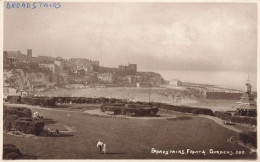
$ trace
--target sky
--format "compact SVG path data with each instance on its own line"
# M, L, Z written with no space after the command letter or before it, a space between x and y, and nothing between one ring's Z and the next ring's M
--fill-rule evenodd
M139 69L177 70L200 71L256 71L257 45L257 5L253 3L81 3L63 2L60 9L38 7L35 9L19 8L13 9L4 9L4 50L20 50L25 54L27 48L33 49L33 56L41 55L60 56L66 58L77 57L88 58L100 61L100 64L104 66L116 67L121 64L136 63Z

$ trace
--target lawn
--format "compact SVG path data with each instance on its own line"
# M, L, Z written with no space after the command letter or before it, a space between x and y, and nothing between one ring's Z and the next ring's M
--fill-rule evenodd
M33 112L37 111L43 114L45 118L48 118L48 124L44 127L53 129L57 128L63 130L64 126L73 128L73 131L61 137L46 137L40 136L36 138L26 138L4 134L3 139L3 144L13 144L17 146L23 154L34 155L41 159L189 159L203 158L210 159L223 159L254 158L255 155L248 154L248 149L233 143L227 142L227 139L233 136L233 140L238 140L238 134L217 124L213 121L209 119L199 117L195 117L185 120L153 120L131 119L117 119L89 116L80 114L82 108L66 111L58 111L51 109L39 109L31 108ZM159 154L151 153L152 148L159 150L185 150L189 149L194 150L205 150L207 155L197 154L189 154L185 155L177 154ZM228 151L232 150L233 152L241 150L245 151L246 155L212 155L208 153L209 149L224 151ZM108 155L100 154L97 149L96 144L99 139L107 145Z

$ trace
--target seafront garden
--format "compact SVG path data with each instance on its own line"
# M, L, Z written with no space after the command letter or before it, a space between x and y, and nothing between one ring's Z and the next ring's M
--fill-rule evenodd
M209 109L151 102L140 102L126 101L121 99L109 98L64 97L9 97L7 101L4 105L4 144L12 144L16 146L24 156L13 155L5 156L9 158L19 158L57 159L125 159L131 158L140 159L192 159L203 158L208 159L215 158L220 159L255 158L256 154L251 149L256 147L256 134L251 133L255 128L256 118L252 117L243 117L243 119L231 119L234 118L239 118L225 112L214 112ZM102 105L139 105L154 107L159 109L158 113L148 120L144 120L138 116L124 115L119 116L113 111L105 115L101 115ZM107 143L108 151L107 155L99 154L95 145L99 139ZM236 123L235 131L231 129L232 125L224 125L211 119L231 120ZM42 114L43 119L32 117L35 112ZM84 113L91 110L101 113L96 114ZM59 135L55 135L55 130L59 130ZM222 153L217 153L217 151L222 151ZM214 154L212 150L216 151Z

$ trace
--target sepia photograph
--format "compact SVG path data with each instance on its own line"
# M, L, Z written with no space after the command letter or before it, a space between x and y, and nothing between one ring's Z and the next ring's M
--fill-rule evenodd
M27 160L78 160L123 159L158 160L162 159L175 160L257 160L257 105L258 13L259 1L238 1L222 2L202 1L198 2L184 1L117 2L113 1L92 2L88 1L16 1L0 0L3 26L2 45L3 108L2 113L2 160L20 159Z

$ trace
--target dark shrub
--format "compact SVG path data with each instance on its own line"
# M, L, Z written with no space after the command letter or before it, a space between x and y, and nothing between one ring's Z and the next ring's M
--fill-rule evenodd
M91 102L91 98L86 98L85 103L86 103L90 104Z
M249 124L253 125L257 125L257 118L249 118L248 123L249 121Z
M16 115L4 114L3 119L3 130L7 130L8 131L12 129L13 128L15 128L15 122L18 118L18 116Z
M71 100L69 97L65 97L64 99L64 103L69 104Z
M6 146L4 143L3 148L3 159L16 159L20 157L21 155L22 157L22 155L19 149L14 145L10 144L6 144Z
M42 120L34 120L30 123L30 127L31 133L37 135L41 135L39 134L43 131L44 125L44 121Z
M7 96L7 102L14 103L21 103L21 96Z
M199 110L195 109L193 111L192 109L192 114L199 114Z
M29 134L31 133L30 126L30 124L32 120L33 119L24 117L22 118L18 118L15 123L15 129L24 133Z
M199 109L199 114L209 115L213 115L213 113L211 109Z
M121 113L121 112L120 108L116 108L115 110L114 108L114 115L117 115Z
M257 145L257 136L256 132L250 132L242 131L244 132L240 132L239 135L239 139L245 144L250 143L248 144L252 144L255 148Z
M28 134L32 134L39 135L43 130L44 125L44 121L42 120L33 120L32 118L28 118L24 117L22 118L18 118L15 123L15 127L17 131L18 130L24 133Z
M80 100L79 100L81 104L85 103L86 99L85 97L80 97Z
M122 108L121 110L121 114L124 115L126 115L126 109Z
M32 117L32 112L31 110L27 108L17 107L8 107L4 105L3 108L4 108L3 112L4 114L17 115L19 117Z
M90 98L89 102L90 104L94 104L95 103L95 99L94 98Z
M257 124L257 120L256 117L251 117L237 116L232 116L231 119L232 122L241 123L255 125Z
M227 120L227 121L231 120L231 113L229 113L222 111L216 111L214 114L215 116L223 120Z
M71 102L73 103L77 103L77 98L75 97L71 97Z
M157 114L159 109L158 108L154 108L153 110L152 108L151 114L155 116Z
M109 103L115 103L116 101L116 99L114 98L110 98L109 101Z
M105 97L99 97L100 104L101 103L105 103Z
M98 98L96 98L95 101L96 104L101 104L102 103L100 99Z
M247 111L247 112L246 116L251 117L256 117L257 115L256 111Z

